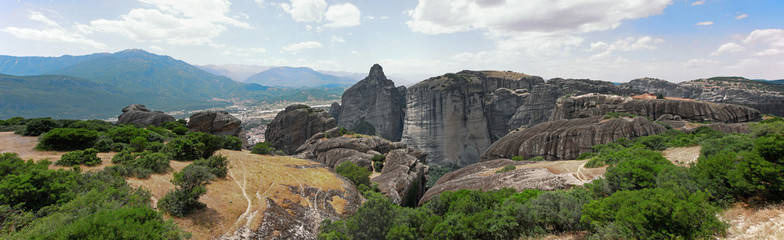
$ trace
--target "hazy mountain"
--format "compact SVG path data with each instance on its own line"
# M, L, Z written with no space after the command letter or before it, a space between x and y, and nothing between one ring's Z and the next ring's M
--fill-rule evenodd
M274 67L270 66L246 65L238 64L233 64L215 65L209 64L211 65L204 65L196 66L202 69L215 75L224 76L236 81L241 82L245 82L247 78L255 74L262 72Z
M21 76L34 75L39 75L71 66L84 61L103 57L109 55L109 53L97 53L89 55L77 56L66 55L59 57L20 57L0 55L0 73L5 74Z
M287 87L302 88L350 86L358 81L348 77L339 77L318 72L310 68L304 67L275 67L249 77L246 81L248 83L257 83L262 85Z
M5 119L16 116L66 118L83 119L102 118L120 114L120 109L132 102L129 98L121 95L118 89L108 85L100 84L87 80L68 76L52 75L28 76L16 76L0 74L0 98L0 119Z

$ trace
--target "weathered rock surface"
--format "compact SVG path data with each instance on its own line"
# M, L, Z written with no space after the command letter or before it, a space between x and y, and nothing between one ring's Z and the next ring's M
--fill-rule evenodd
M496 141L508 133L511 129L515 129L520 126L512 127L509 124L511 118L517 111L518 106L520 106L532 95L525 89L521 89L513 90L504 88L500 88L484 98L484 114L487 118L491 142Z
M345 91L342 97L338 125L349 129L353 129L364 122L374 126L374 134L393 141L399 141L401 137L406 104L405 101L405 88L399 89L395 87L394 82L386 78L381 65L375 64L371 69L368 76Z
M236 136L242 141L244 149L249 147L247 137L244 130L241 126L242 121L225 111L218 111L210 110L208 111L198 112L190 116L187 125L190 131L195 131L208 133L216 135L227 136Z
M663 133L667 130L661 125L654 123L643 117L604 119L600 117L590 117L565 120L559 120L548 122L510 133L492 145L482 156L480 161L488 161L501 158L511 158L515 156L521 156L526 159L539 156L549 160L563 160L574 159L582 153L590 151L592 146L611 142L622 137L632 139L638 137Z
M569 79L555 78L547 81L547 84L556 86L566 94L577 95L581 95L591 93L607 94L628 96L628 95L644 93L639 90L620 87L611 82L586 79Z
M534 86L545 83L542 78L513 72L485 71L480 72L470 71L463 71L456 74L448 74L423 81L407 89L407 108L402 141L411 146L425 151L428 155L428 162L435 165L442 165L453 164L463 166L475 163L482 152L492 143L494 135L502 136L500 130L508 131L508 124L512 107L516 110L517 106L489 108L484 104L485 100L492 102L513 102L519 104L524 94L518 94L517 89L529 90ZM507 91L498 92L507 96L495 98L491 95L501 88L513 89L514 93ZM496 122L502 126L495 126ZM493 134L494 129L497 133Z
M315 134L328 130L335 127L336 123L334 118L330 117L326 111L318 109L313 109L305 105L298 104L289 106L283 111L278 113L273 121L269 123L265 132L265 137L266 141L271 143L276 149L281 150L290 155L295 153L298 147Z
M151 125L160 126L162 123L176 121L175 118L160 111L151 111L146 108L145 105L136 104L132 104L122 109L123 114L121 114L118 118L117 124L125 124L132 123L130 124Z
M541 84L536 86L532 89L530 95L525 100L523 104L517 108L515 114L508 120L509 131L511 131L521 127L526 127L531 126L548 121L552 113L555 108L557 99L564 95L563 91L558 86L547 84Z
M333 102L330 106L329 115L334 118L334 119L339 120L340 115L341 111L341 106L339 103L335 102Z
M588 94L579 96L560 99L550 119L554 120L580 118L596 116L603 116L607 113L612 112L627 113L657 119L665 115L676 116L682 120L694 122L716 122L731 123L757 121L761 119L761 113L755 109L738 105L666 99L637 99L612 95L598 94Z
M757 109L763 113L784 116L784 85L771 83L762 81L756 81L738 77L715 77L717 78L699 79L676 84L656 79L636 79L622 86L626 88L661 94L667 97L673 97L688 98L708 102L737 104L751 107Z
M482 162L470 165L446 174L439 179L434 186L427 191L419 202L420 206L429 201L434 197L445 191L455 191L464 189L490 191L505 188L513 188L519 191L526 189L555 190L567 188L579 184L579 180L569 173L563 174L555 174L544 168L521 168L506 172L500 173L495 172L508 165L520 166L532 163L533 162L515 161L507 159L498 159L496 160Z
M427 179L428 166L426 164L426 155L423 151L412 148L401 142L394 142L375 136L358 135L346 136L338 136L338 128L334 128L323 133L319 133L313 136L304 144L297 149L297 158L308 159L321 163L333 169L345 161L350 162L373 171L371 158L376 155L384 155L386 159L384 166L379 176L370 180L379 184L379 189L396 204L405 204L406 202L416 204L424 192ZM336 136L328 138L326 136Z

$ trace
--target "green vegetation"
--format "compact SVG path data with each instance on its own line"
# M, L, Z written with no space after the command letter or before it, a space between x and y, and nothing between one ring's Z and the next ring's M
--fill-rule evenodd
M50 118L41 118L37 119L32 119L26 122L24 130L21 133L21 135L26 136L38 136L53 129L61 127L60 123Z
M147 151L139 153L132 153L128 148L116 154L112 159L112 163L120 165L110 167L112 171L122 176L134 176L138 178L145 178L154 173L165 173L171 170L170 164L169 162L170 156L164 153Z
M57 165L66 166L80 165L83 164L89 166L97 165L101 163L101 159L97 157L98 150L93 148L89 148L85 150L78 150L61 155L61 159L56 162Z
M365 185L370 186L370 182L369 175L372 173L365 168L360 167L349 161L345 161L337 166L334 170L339 174L347 178L357 186Z
M509 165L505 166L501 169L496 171L495 173L502 173L514 170L516 169L516 166L514 165Z
M209 169L210 173L214 175L218 178L224 178L227 176L228 168L228 161L226 157L221 155L215 155L205 159L201 159L197 160L192 163L194 165L207 167Z
M371 159L371 160L373 163L373 167L375 172L381 172L383 168L385 160L386 160L386 156L382 155L374 155Z
M89 148L95 145L96 141L99 137L99 135L97 131L78 128L57 128L50 131L43 136L37 145L35 149L46 150L54 150L63 151L83 149Z
M173 216L181 217L190 213L196 210L204 208L206 205L197 200L208 190L204 186L214 179L215 175L211 174L209 168L200 165L190 164L181 171L174 174L174 178L170 181L175 184L176 189L168 193L158 201L157 205L159 209Z
M117 239L120 235L124 239L185 239L189 235L183 232L171 221L164 221L160 214L149 207L150 194L143 190L135 190L128 185L123 178L108 171L103 171L84 173L68 170L48 170L49 161L32 162L23 160L13 153L3 153L0 157L0 210L2 217L0 224L0 238L5 239Z
M452 164L452 165L441 166L437 166L431 165L428 174L428 180L426 184L426 188L430 188L435 185L436 182L444 175L448 173L456 170L460 168L456 165Z
M267 142L260 142L262 143L257 143L252 149L251 151L252 153L264 155L273 153L275 150L271 143Z
M522 156L513 156L511 159L511 160L516 161L520 161L524 160L524 157Z

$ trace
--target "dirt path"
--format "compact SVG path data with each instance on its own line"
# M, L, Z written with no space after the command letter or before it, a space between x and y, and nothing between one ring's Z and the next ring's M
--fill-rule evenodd
M724 211L721 215L722 219L730 223L726 238L727 239L784 239L784 204L771 205L760 208L751 208L742 203L738 203L731 208Z
M563 161L545 161L522 165L517 166L518 169L533 168L546 168L551 172L557 174L571 174L582 183L587 183L598 177L601 177L606 171L606 167L594 168L586 168L584 167L588 160L567 160Z

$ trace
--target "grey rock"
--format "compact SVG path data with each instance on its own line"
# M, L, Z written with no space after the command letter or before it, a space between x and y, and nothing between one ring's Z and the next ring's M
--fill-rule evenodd
M627 88L623 88L611 82L586 79L569 79L555 78L547 81L547 84L556 86L566 94L575 95L581 95L589 93L609 94L626 96L634 94L644 93L639 90Z
M565 120L557 120L544 123L511 133L494 143L482 156L480 161L489 161L502 158L511 158L515 156L521 156L525 159L540 156L548 160L567 160L574 159L583 153L591 151L592 146L611 142L623 137L630 139L638 137L659 134L667 130L659 124L654 123L643 117L606 119L602 117L590 117Z
M534 87L529 96L525 100L523 104L517 108L515 114L508 120L509 131L511 131L521 127L526 127L536 125L548 121L552 113L556 106L556 100L564 95L563 91L558 86L547 84L542 84Z
M429 168L425 163L423 159L418 158L422 152L417 153L415 149L395 149L386 154L386 158L384 166L380 175L372 179L371 181L379 184L379 188L394 204L401 205L416 206L426 190L427 175Z
M341 100L341 105L338 123L342 127L349 129L353 129L364 122L374 127L374 134L393 141L399 141L401 137L405 112L405 88L401 89L395 87L394 82L386 78L381 65L375 64L371 69L368 76L345 91Z
M526 89L513 90L504 88L499 88L484 98L484 114L487 118L490 137L491 137L491 142L499 139L508 133L510 130L509 122L512 117L517 111L518 106L521 106L530 95Z
M341 111L341 106L339 103L335 102L333 102L330 106L329 112L328 112L330 116L337 120L339 120L340 115Z
M571 187L580 181L570 174L555 174L544 168L521 168L506 172L500 173L494 173L499 169L509 165L522 166L534 162L514 161L507 159L498 159L496 160L482 162L470 165L446 174L439 179L434 186L425 193L419 203L421 205L429 201L434 197L445 191L455 191L463 189L478 190L486 191L497 190L504 188L513 188L518 191L526 189L552 190L563 189Z
M411 147L421 149L428 154L428 163L435 165L444 165L453 164L464 166L477 162L479 156L493 142L491 123L504 123L499 128L508 128L507 124L511 115L508 110L519 106L511 106L501 111L487 109L484 103L486 98L492 99L492 94L501 88L530 90L534 86L545 83L542 78L513 72L485 71L481 72L469 71L463 71L456 74L448 74L423 81L407 89L407 108L402 141ZM494 115L492 119L485 114L503 112L503 114ZM519 103L520 97L515 93L513 102Z
M209 133L217 135L230 135L240 137L244 130L240 127L242 122L237 118L224 111L217 111L211 110L207 111L198 112L190 116L188 122L187 126L191 131L195 131Z
M296 149L315 134L322 132L335 127L336 123L334 118L330 117L326 111L318 109L313 109L305 105L298 104L289 106L283 111L278 113L271 123L269 123L265 132L265 137L266 141L271 143L276 149L281 150L290 155L296 153Z
M165 122L169 122L176 121L175 118L160 111L154 111L152 112L143 105L137 104L132 104L122 109L123 114L121 114L118 118L117 124L129 124L150 125L159 126Z

